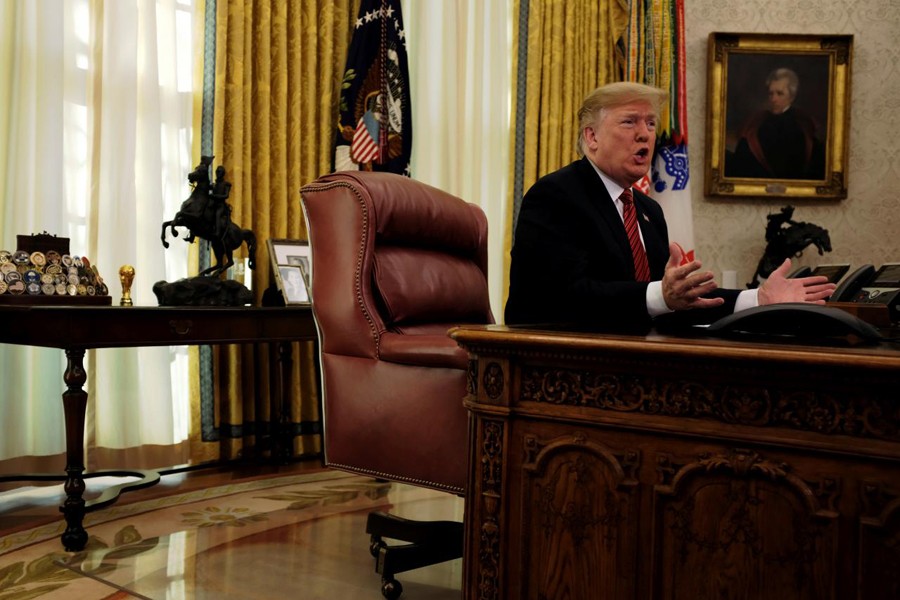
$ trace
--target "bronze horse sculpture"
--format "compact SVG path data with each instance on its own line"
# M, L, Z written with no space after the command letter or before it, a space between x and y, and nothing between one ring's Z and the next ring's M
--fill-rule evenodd
M781 213L768 215L769 222L766 229L766 236L767 244L752 281L746 285L751 289L758 287L760 278L766 278L788 258L801 256L807 246L814 245L820 255L832 250L829 232L825 229L812 223L804 222L797 222L792 220L793 206L786 206L781 209Z
M187 177L192 186L192 193L183 203L173 219L162 223L161 238L164 247L168 248L169 244L166 240L166 228L170 230L172 237L178 237L177 226L189 229L185 241L192 243L197 236L208 242L216 261L214 265L202 271L198 276L218 276L234 264L233 252L246 242L248 250L249 268L255 268L256 237L251 230L241 228L230 220L231 207L226 202L232 184L224 180L225 171L223 166L218 167L215 185L211 183L209 173L213 156L203 156L199 165Z

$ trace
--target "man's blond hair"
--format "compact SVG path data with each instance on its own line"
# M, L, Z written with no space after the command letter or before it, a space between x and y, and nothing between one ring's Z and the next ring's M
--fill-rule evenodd
M644 101L650 104L655 114L659 116L663 104L668 98L668 93L662 89L634 82L617 82L604 85L595 89L586 96L578 113L579 124L576 147L579 156L584 156L583 137L583 129L600 121L603 117L603 110L638 101Z

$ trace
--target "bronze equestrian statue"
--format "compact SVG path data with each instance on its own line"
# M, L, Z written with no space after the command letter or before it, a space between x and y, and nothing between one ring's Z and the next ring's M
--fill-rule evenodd
M215 183L210 182L209 172L214 156L202 156L199 164L188 176L188 180L192 185L192 191L188 199L184 201L173 219L162 224L161 238L164 248L169 247L166 237L166 228L170 229L172 237L179 237L175 227L183 227L188 229L188 234L184 239L191 244L197 236L207 241L216 260L215 264L201 272L198 276L218 276L234 264L233 252L246 242L248 250L249 265L251 269L255 268L256 237L251 230L241 228L231 221L231 207L227 202L232 183L225 181L225 170L223 166L217 167Z
M804 249L810 245L815 245L820 256L832 250L829 234L827 230L815 224L804 222L797 222L792 219L794 207L789 205L781 208L780 213L771 214L767 215L766 239L767 243L763 256L760 260L752 281L746 285L751 289L758 287L760 278L766 278L788 258L801 256Z

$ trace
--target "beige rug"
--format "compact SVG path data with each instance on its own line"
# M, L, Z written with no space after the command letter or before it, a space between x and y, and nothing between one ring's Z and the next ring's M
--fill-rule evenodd
M243 535L252 536L281 526L286 522L304 521L338 513L368 511L385 505L390 485L367 478L327 471L225 485L144 501L112 506L87 515L84 523L90 537L85 550L78 553L63 552L59 538L66 525L63 521L0 537L0 600L68 599L88 597L82 587L87 586L86 578L104 579L105 571L118 561L151 552L165 537L177 532L215 528L217 537ZM116 593L106 598L131 598L135 596Z

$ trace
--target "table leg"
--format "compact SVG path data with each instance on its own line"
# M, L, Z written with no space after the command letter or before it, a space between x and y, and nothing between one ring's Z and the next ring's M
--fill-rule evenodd
M67 526L61 537L64 548L69 551L80 551L85 547L87 540L87 533L83 526L85 511L85 502L83 498L85 487L83 475L84 469L84 433L87 399L83 386L86 381L86 374L83 364L85 349L66 349L67 367L63 378L68 388L62 395L65 419L66 437L66 480L64 486L66 500L60 508L64 515Z
M277 453L276 459L285 463L289 461L293 453L293 440L291 428L291 404L293 361L293 350L291 342L280 342L278 352L278 358L280 366L281 379L280 390L280 403L279 412L276 423Z

